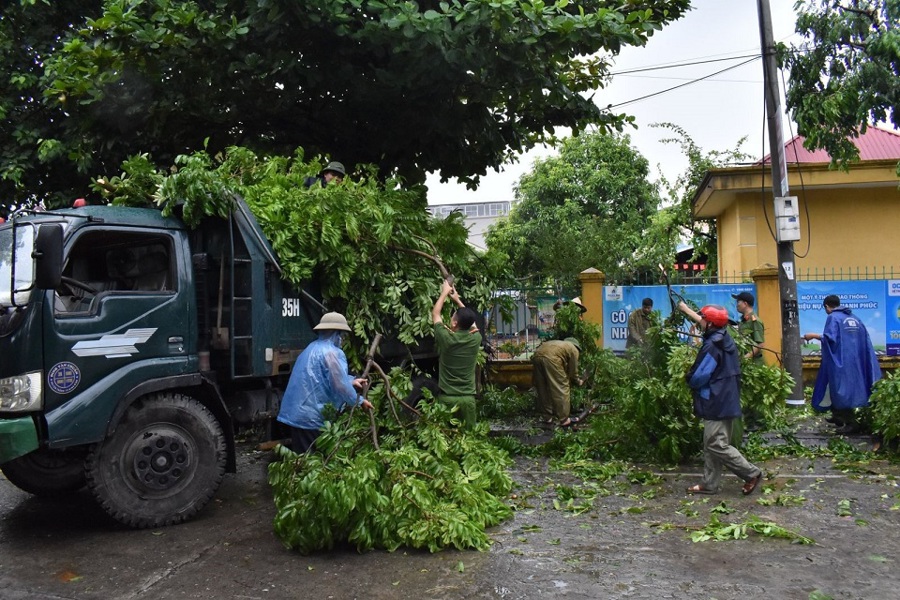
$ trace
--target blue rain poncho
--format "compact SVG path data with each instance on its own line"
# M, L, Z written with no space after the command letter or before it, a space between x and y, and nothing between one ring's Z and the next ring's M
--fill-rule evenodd
M277 421L295 428L311 430L319 430L324 424L322 409L329 404L340 410L345 407L361 403L363 399L353 386L354 377L348 373L348 365L345 353L340 348L340 331L328 331L319 335L319 339L308 345L298 358L292 371L281 405Z
M812 406L816 411L837 410L848 410L868 405L873 384L882 377L876 354L865 326L854 316L849 308L838 307L827 317L821 341L822 345L821 362L812 398Z

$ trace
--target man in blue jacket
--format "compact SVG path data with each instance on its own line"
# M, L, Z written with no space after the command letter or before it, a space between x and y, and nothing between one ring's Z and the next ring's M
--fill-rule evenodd
M350 329L344 316L337 312L325 313L315 328L319 338L307 346L294 364L277 419L291 428L293 451L299 453L306 452L320 435L324 422L323 409L329 404L339 411L347 406L359 405L371 410L372 405L356 392L363 389L366 380L349 375L346 356L341 347L343 337Z
M854 409L868 406L872 387L881 377L880 367L869 335L863 323L851 313L850 308L840 306L840 298L835 295L827 295L822 303L827 315L823 334L808 333L803 336L805 340L818 339L822 342L821 363L813 393L812 405L815 410L822 412L831 409L837 433L855 433L858 429L854 416Z
M750 463L731 443L732 420L742 416L740 401L740 361L737 346L725 328L729 320L728 312L724 307L712 305L704 306L697 315L681 301L677 307L690 316L698 316L703 338L702 346L694 363L686 376L686 381L692 390L694 414L704 420L703 444L704 470L702 483L687 488L687 493L700 494L714 494L718 492L722 475L722 466L726 467L745 482L741 492L747 496L754 491L762 477L762 469Z

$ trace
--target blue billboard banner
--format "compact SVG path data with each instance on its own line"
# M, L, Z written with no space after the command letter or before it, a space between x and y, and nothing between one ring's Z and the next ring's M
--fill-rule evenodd
M887 290L885 316L886 320L886 353L890 356L900 356L900 280L889 280L886 282Z
M800 333L822 333L827 316L822 304L823 300L827 295L834 294L840 298L842 306L849 307L857 318L865 325L877 354L900 355L900 319L897 314L900 309L900 286L896 280L863 280L861 281L832 281L798 282L797 286L800 327ZM818 354L821 349L819 341L808 343L802 341L802 354Z
M662 320L666 319L672 311L666 286L604 286L604 313L603 317L604 347L615 351L624 351L627 337L627 321L630 314L641 307L643 298L652 298L654 311L658 312ZM749 291L755 295L755 284L695 284L693 285L673 286L673 290L698 307L711 304L720 305L727 309L732 319L736 320L741 316L737 313L736 302L731 296L742 291Z
M850 308L855 316L864 323L877 353L900 357L900 280L859 280L855 281L805 281L797 283L800 334L822 332L827 315L821 303L827 295L836 294L841 300L841 304ZM604 286L604 313L603 317L604 347L616 351L624 351L627 337L627 320L632 311L640 308L643 298L652 298L654 310L665 320L671 313L671 307L665 286ZM724 305L733 320L740 320L732 295L746 290L756 295L755 284L698 284L673 287L674 290L699 307L709 304ZM819 342L801 342L803 355L818 355L821 349Z

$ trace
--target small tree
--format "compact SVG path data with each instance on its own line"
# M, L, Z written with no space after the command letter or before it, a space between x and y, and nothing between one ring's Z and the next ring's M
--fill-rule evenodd
M577 283L577 274L589 267L599 268L612 280L631 270L635 252L640 247L647 222L656 212L659 200L655 186L649 180L648 162L630 143L629 136L589 133L564 140L558 156L536 161L532 171L522 176L515 191L517 201L508 218L490 227L486 240L490 251L508 255L515 276L537 283L552 282L571 288Z

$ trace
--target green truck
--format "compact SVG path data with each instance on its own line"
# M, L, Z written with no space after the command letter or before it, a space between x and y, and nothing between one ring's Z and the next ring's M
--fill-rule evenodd
M245 424L273 423L295 358L315 336L312 329L324 310L311 288L298 289L282 279L278 258L245 203L237 197L230 218L207 218L191 230L177 217L165 217L156 209L98 206L19 214L0 227L0 468L10 482L32 494L65 494L86 486L114 519L133 527L156 527L184 522L202 509L215 493L225 473L236 470L234 429Z

